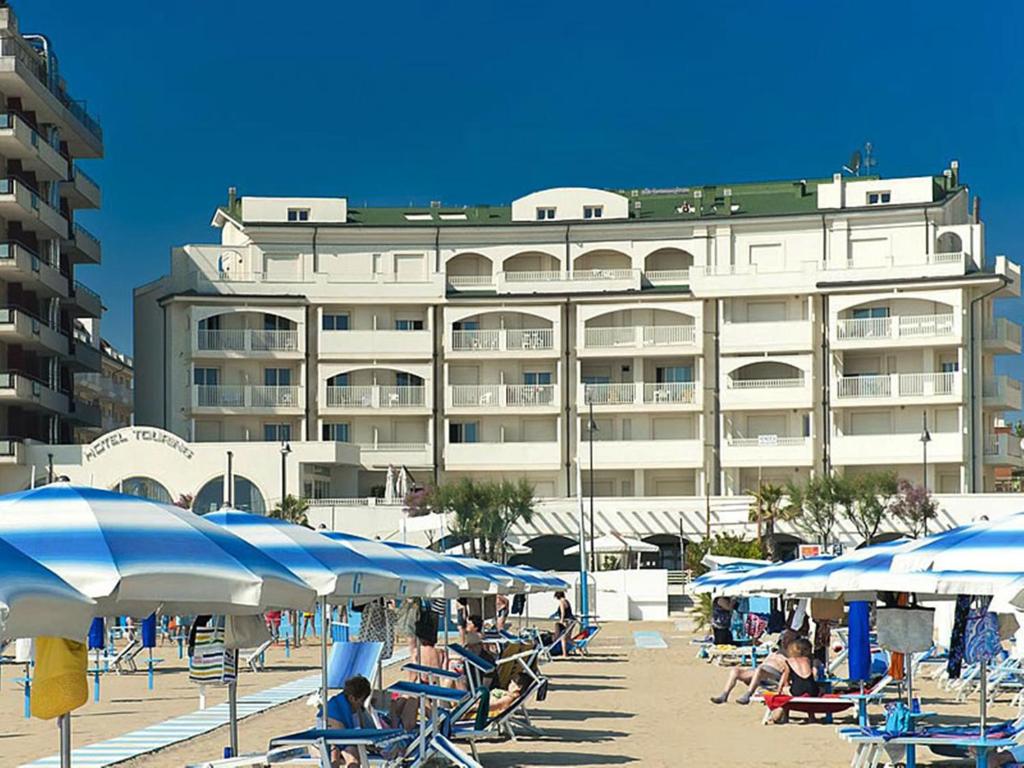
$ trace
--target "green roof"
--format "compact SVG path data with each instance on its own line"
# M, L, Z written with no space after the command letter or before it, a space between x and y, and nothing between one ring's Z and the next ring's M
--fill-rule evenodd
M832 178L692 186L667 189L623 189L611 190L629 199L629 220L666 221L804 214L817 212L817 189L819 185L832 183ZM511 205L480 205L460 207L384 206L349 207L347 225L386 226L441 226L448 227L519 224L562 226L566 220L546 222L512 222ZM958 190L945 176L934 176L936 200L941 201ZM241 201L239 197L230 208L222 206L220 210L241 221ZM608 219L603 221L588 221L587 224L614 223L621 219ZM877 179L879 176L861 176L857 180Z

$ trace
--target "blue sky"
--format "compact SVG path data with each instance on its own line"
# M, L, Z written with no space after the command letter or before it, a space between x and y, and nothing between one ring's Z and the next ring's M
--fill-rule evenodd
M85 100L104 125L107 158L83 166L104 188L104 208L80 217L104 242L104 265L81 270L81 277L101 292L108 307L103 333L122 348L131 345L131 289L164 273L171 245L214 239L208 220L230 184L249 194L344 195L358 203L499 203L549 185L657 186L829 175L866 139L874 143L880 173L887 176L938 173L952 157L961 161L962 177L982 199L982 214L988 225L988 251L1022 259L1019 213L1024 200L1023 59L1015 51L1024 3L966 5L951 2L847 3L516 2L349 3L182 0L178 2L12 0L23 30L49 34L72 93ZM1024 373L1018 360L1001 365Z

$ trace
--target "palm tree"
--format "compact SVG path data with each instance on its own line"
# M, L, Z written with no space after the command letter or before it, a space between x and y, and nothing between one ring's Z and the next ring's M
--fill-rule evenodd
M308 500L304 498L298 498L289 494L276 506L272 509L269 516L273 518L308 527L309 525L307 515L309 504Z
M783 505L786 494L784 487L768 483L761 485L757 491L753 493L754 499L749 512L750 520L757 523L757 534L763 556L772 561L777 558L775 535L775 526L778 521L788 519L788 515Z

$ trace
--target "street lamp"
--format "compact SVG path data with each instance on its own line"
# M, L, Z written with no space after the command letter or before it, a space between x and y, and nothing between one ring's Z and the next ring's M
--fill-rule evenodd
M919 439L922 444L923 454L923 477L922 484L926 497L928 492L927 479L927 471L928 465L927 454L928 444L932 439L928 428L926 410L923 414L923 426L921 435ZM927 535L927 517L924 518L924 534Z
M599 431L594 420L593 411L593 401L588 390L587 396L588 412L589 473L589 527L591 570L596 572L597 566L596 553L594 549L595 530L594 511L594 458L593 447L594 433Z
M284 508L287 485L287 457L292 451L289 443L283 441L280 449L281 457L281 507Z

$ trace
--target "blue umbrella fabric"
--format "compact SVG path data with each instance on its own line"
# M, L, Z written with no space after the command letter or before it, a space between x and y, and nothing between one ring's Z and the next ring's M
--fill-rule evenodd
M813 557L801 558L777 563L748 571L729 583L729 592L734 595L748 595L793 593L799 590L800 580L820 567L835 559L832 555L821 555Z
M346 546L380 566L384 567L401 578L403 583L402 594L408 597L439 598L448 599L457 597L459 593L458 586L442 575L425 567L414 559L408 557L401 552L381 542L343 532L325 532L320 533L331 540Z
M478 571L484 575L492 579L496 586L496 591L501 594L511 594L522 592L526 583L522 576L516 574L503 566L472 557L455 555L460 562Z
M313 604L316 594L294 574L251 545L188 510L134 496L58 483L0 498L0 535L13 547L47 567L79 591L97 601L96 615L145 617L157 610L172 614L210 613L232 615L259 613L269 608L304 608Z
M78 591L54 573L0 538L0 644L19 637L54 636L80 641L87 636L97 603Z
M708 594L727 591L729 586L751 571L765 567L765 563L737 562L710 571L694 579L692 583L693 592L697 594Z
M557 576L526 565L506 566L506 568L514 573L521 575L526 583L525 591L532 592L537 592L557 590L566 590L570 588L570 584Z
M445 577L458 586L460 594L468 596L494 594L499 586L488 576L460 562L456 559L413 545L395 542L382 542L387 546L413 559L426 568Z
M343 602L358 596L400 596L401 580L398 575L341 543L334 541L306 527L281 520L230 509L223 509L217 512L206 515L205 519L240 538L295 574L315 590L318 596L333 602Z

